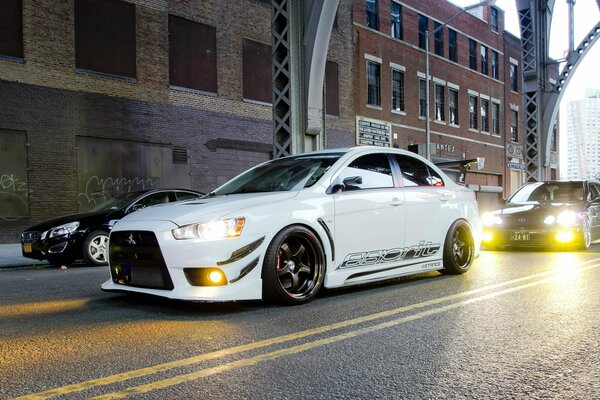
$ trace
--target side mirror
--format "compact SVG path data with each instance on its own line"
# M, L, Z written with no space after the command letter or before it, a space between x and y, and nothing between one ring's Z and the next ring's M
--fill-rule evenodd
M134 212L145 208L146 206L142 204L135 204L130 210L130 212Z
M360 176L355 176L351 177L348 177L343 180L343 183L345 187L359 185L363 183L362 177Z

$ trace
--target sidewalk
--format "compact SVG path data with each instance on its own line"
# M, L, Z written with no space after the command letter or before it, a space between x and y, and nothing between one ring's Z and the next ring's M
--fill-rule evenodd
M23 257L21 251L21 246L18 242L14 244L0 244L0 268L11 267L21 267L41 265L49 265L47 261L40 261L33 259Z

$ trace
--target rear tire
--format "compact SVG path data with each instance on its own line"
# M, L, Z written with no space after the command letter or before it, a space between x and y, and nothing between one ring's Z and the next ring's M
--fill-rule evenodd
M276 235L267 249L263 265L263 297L272 302L285 305L297 305L311 301L317 294L322 286L325 273L325 258L323 249L317 236L308 228L296 225L285 228Z
M108 241L109 237L107 232L99 230L91 233L86 239L84 243L83 253L86 260L91 264L97 266L104 266L108 265Z
M463 220L457 220L452 225L448 231L444 244L443 259L444 269L439 272L446 274L451 274L455 275L465 273L471 266L474 256L474 240L469 225Z

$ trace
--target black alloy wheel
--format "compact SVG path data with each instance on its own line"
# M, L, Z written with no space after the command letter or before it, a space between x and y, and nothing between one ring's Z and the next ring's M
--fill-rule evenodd
M301 304L312 300L316 295L322 286L325 272L325 259L323 249L316 235L309 229L303 226L291 226L278 233L268 247L263 267L263 289L264 297L274 302L287 305Z
M440 272L448 274L461 274L467 271L471 266L474 256L474 240L468 225L465 221L459 220L453 223L448 232L445 240L443 257L444 263L444 269Z

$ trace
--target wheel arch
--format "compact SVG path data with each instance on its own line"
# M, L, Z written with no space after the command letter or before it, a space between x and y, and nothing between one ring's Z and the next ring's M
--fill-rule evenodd
M267 247L271 244L275 237L282 231L291 227L297 226L306 228L312 232L316 236L319 241L319 245L323 251L326 265L325 274L327 273L327 267L329 263L333 262L333 250L331 247L333 240L321 225L318 225L323 232L319 232L319 229L305 222L297 221L283 226L279 229L271 236L270 240L267 245ZM261 278L265 277L264 276L264 267L261 271ZM323 237L324 234L325 240Z

